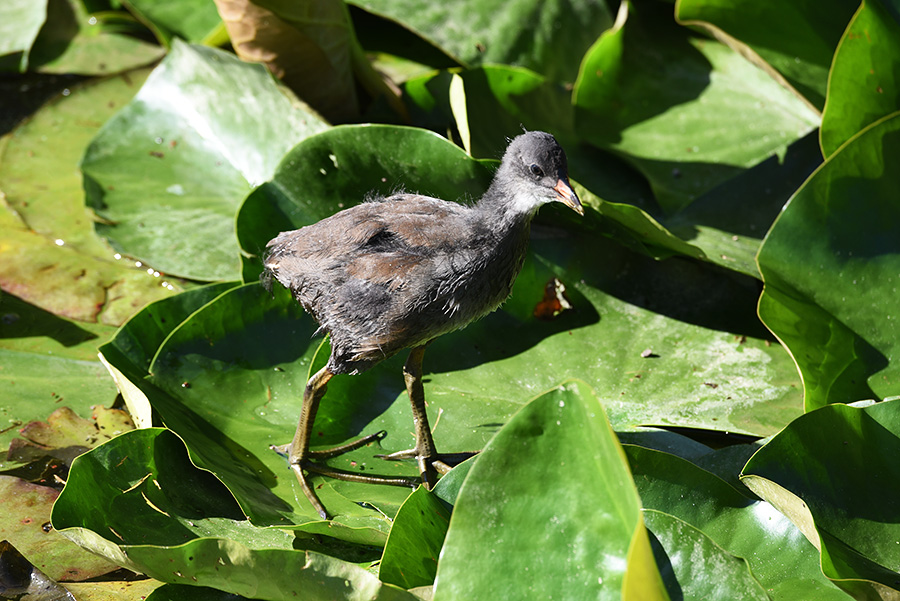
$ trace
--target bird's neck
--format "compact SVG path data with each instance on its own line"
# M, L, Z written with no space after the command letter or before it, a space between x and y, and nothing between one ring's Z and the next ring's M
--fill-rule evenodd
M531 188L523 185L516 185L515 180L508 178L502 178L500 172L476 206L484 215L485 222L498 233L510 233L529 229L529 224L542 203L537 200L531 192Z

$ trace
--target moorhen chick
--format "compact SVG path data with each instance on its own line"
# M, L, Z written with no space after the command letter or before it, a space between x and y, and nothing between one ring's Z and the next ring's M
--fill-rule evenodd
M415 486L419 480L362 475L330 468L322 461L384 437L384 431L333 449L312 451L308 448L316 411L330 379L337 374L359 374L406 348L412 349L404 366L404 376L415 424L416 448L381 457L388 459L416 458L423 483L430 488L437 473L449 471L448 456L437 454L426 414L422 378L422 361L426 345L437 337L460 328L498 308L508 296L525 260L531 220L541 205L558 200L583 216L582 204L568 182L566 154L552 135L542 132L527 132L511 141L491 185L479 201L470 206L405 192L361 203L301 229L281 233L268 243L261 282L269 288L273 277L286 287L331 338L331 354L326 366L313 375L306 385L298 428L291 444L273 448L286 456L307 497L323 519L328 519L326 510L307 481L304 470L350 481Z

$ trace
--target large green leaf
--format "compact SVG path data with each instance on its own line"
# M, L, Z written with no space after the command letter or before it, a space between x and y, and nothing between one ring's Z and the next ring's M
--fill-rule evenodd
M533 400L519 411L491 441L470 471L456 501L435 584L435 600L470 599L475 590L478 598L653 599L668 599L646 538L639 500L620 447L597 399L583 383L570 382ZM640 573L644 579L638 583L631 572Z
M96 361L87 361L0 349L0 384L4 390L2 407L0 405L0 421L3 425L0 434L0 449L6 449L11 439L17 435L18 428L32 421L46 418L49 413L63 404L76 409L82 416L89 415L91 405L111 405L115 398L116 391L114 383L109 379L102 365Z
M585 51L612 22L611 12L605 0L555 0L541 2L537 0L509 3L502 0L474 0L440 3L434 3L427 0L353 0L352 4L405 26L459 60L467 64L500 63L526 67L542 74L555 81L573 81L577 72L577 65Z
M723 44L692 35L688 29L675 25L668 5L651 3L633 5L623 1L615 26L601 36L584 57L573 94L576 130L588 142L620 153L646 175L663 210L669 214L687 205L700 195L770 156L782 155L786 146L817 127L818 115L763 71Z
M0 5L0 56L3 60L2 65L5 70L26 70L28 63L28 56L32 46L47 16L47 0L40 2L33 0L10 0Z
M661 221L672 234L703 250L707 259L721 266L760 279L756 257L764 237L788 200L797 189L823 161L815 131L789 146L784 157L772 157L712 189L681 211Z
M309 549L318 543L300 538L285 530L256 528L246 521L228 491L209 473L192 466L183 443L167 429L146 429L129 432L76 459L65 488L53 508L53 526L70 538L117 563L136 569L164 582L211 587L252 598L278 600L295 598L300 591L307 599L415 599L411 594L381 583L361 566Z
M175 35L186 41L201 43L212 34L222 24L215 4L206 0L126 0L124 4L155 32L158 38L168 44Z
M836 51L829 81L828 96L822 119L821 138L823 152L826 157L832 154L844 143L865 127L900 108L900 6L889 0L864 0L849 25Z
M89 202L105 220L96 227L119 249L165 272L201 280L229 279L239 275L238 250L234 232L234 213L251 188L268 179L286 150L303 138L327 126L307 110L294 105L260 65L248 65L223 52L176 42L166 60L153 72L132 103L105 124L82 160Z
M900 508L900 472L894 459L900 451L900 401L895 400L858 408L837 404L818 409L794 421L753 456L744 469L741 481L788 516L821 552L822 569L835 583L858 599L895 598L900 592L900 529L896 517Z
M718 37L740 50L742 45L747 45L759 57L783 75L795 90L821 111L825 103L827 81L833 55L846 26L857 6L856 2L841 0L795 0L789 3L761 2L749 0L680 0L676 4L676 16L682 23L707 27Z
M150 69L137 69L122 75L71 86L34 112L29 118L4 138L0 158L0 187L8 204L29 228L51 240L60 239L68 246L100 258L111 259L114 251L95 233L89 210L85 209L82 179L78 166L85 150L102 125L133 98L150 73ZM47 178L47 173L53 173L55 177Z
M50 528L50 516L51 508L59 493L51 488L34 484L18 478L0 475L0 498L3 502L4 511L0 518L0 537L14 545L18 550L51 579L58 580L79 581L99 576L115 570L117 566L78 547Z
M790 351L802 375L807 410L829 403L890 396L900 392L900 375L895 358L900 348L900 304L896 293L900 268L900 244L895 225L900 217L900 201L897 196L898 172L887 167L900 160L900 114L895 114L872 125L832 155L791 200L766 237L757 259L766 285L759 306L760 317Z
M827 580L820 570L818 554L797 527L768 503L742 494L717 476L697 466L698 460L689 461L664 452L626 443L624 447L644 508L669 514L699 530L728 553L746 560L753 576L776 600L793 601L818 601L847 599L845 594ZM705 570L697 579L705 583L716 578ZM730 475L736 479L743 461L732 470ZM653 533L658 535L651 518L647 525Z
M77 166L86 146L105 120L132 98L149 72L137 69L124 75L72 87L37 111L33 117L4 138L0 150L0 186L9 210L0 210L0 229L3 233L3 243L0 247L0 286L33 304L59 315L81 321L119 325L147 302L166 296L181 286L157 273L115 256L113 250L96 234L90 212L84 205L84 194Z
M745 561L727 553L700 530L666 513L645 509L643 516L655 542L654 553L670 597L680 598L727 601L737 597L749 600L768 601L769 597L750 572Z
M36 70L47 73L76 73L86 75L101 75L116 74L153 63L164 55L164 48L121 31L120 23L115 22L107 24L105 18L111 12L98 16L89 14L89 4L83 0L48 0L47 5L47 17L28 57L30 70ZM137 33L143 28L133 23L132 32Z

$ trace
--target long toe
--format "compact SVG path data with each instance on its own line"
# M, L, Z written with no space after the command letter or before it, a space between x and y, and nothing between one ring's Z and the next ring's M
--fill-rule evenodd
M374 456L389 461L397 461L415 459L420 472L421 481L429 490L435 484L437 474L444 475L460 463L480 453L481 451L453 453L437 453L431 456L420 456L416 448Z

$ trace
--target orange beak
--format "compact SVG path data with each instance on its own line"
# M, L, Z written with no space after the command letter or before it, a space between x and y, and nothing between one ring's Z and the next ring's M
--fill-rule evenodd
M559 202L562 202L579 214L580 216L584 215L583 205L581 203L578 197L565 177L561 177L558 181L554 188L557 194Z

